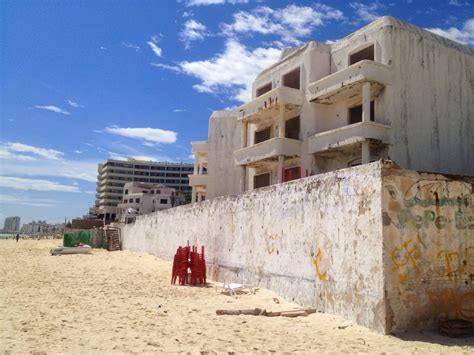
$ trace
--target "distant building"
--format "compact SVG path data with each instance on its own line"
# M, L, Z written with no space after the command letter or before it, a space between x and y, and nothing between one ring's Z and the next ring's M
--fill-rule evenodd
M162 184L153 184L138 182L127 182L124 187L123 201L118 206L119 221L126 223L130 223L134 221L136 216L138 215L150 213L184 204L184 196L177 194L175 189L166 186Z
M18 216L11 216L13 217L9 217L5 218L4 223L3 233L11 233L18 232L20 229L20 217Z
M191 202L200 202L206 199L207 187L207 182L208 178L207 174L208 156L208 152L209 146L208 142L202 141L196 141L192 143L192 151L195 160L194 165L194 170L192 175L189 175L189 184L192 188Z
M26 234L43 234L54 233L60 230L64 226L61 224L50 224L43 220L44 221L33 221L29 223L23 225L21 229L21 233Z
M106 221L115 221L118 214L118 204L122 202L125 182L136 182L156 184L162 184L172 188L177 192L191 192L188 176L193 172L193 165L185 163L175 163L146 161L130 159L126 161L110 159L98 165L98 177L95 210L97 217Z

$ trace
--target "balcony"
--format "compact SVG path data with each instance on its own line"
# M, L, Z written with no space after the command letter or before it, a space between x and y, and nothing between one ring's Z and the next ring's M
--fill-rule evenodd
M202 153L200 154L208 153L209 148L208 147L208 142L206 141L193 141L195 142L191 142L192 146L192 153L195 154Z
M280 105L283 105L285 109L285 113L292 111L300 107L303 102L303 97L301 91L297 89L281 86L270 91L262 95L243 105L238 108L239 116L238 120L250 123L260 123L271 119L279 114Z
M208 182L208 175L204 174L199 175L195 174L197 175L192 174L194 175L189 175L189 185L192 186L206 186Z
M308 140L308 152L311 154L315 154L330 151L335 149L342 148L368 140L373 140L385 144L389 144L389 126L374 122L361 122L345 126L335 129L313 135Z
M253 165L261 161L276 160L280 154L289 157L300 156L302 147L302 142L298 140L286 138L276 138L272 138L254 145L243 148L234 152L235 164L238 165Z
M324 104L330 104L351 98L360 94L363 82L371 82L371 97L377 97L385 86L390 83L391 70L389 66L369 60L363 60L344 69L338 71L330 75L308 85L308 100L312 102Z

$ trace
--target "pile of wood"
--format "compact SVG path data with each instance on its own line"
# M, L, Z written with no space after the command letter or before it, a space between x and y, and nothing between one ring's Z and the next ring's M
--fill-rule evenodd
M260 316L275 317L279 316L286 317L290 317L307 316L310 314L316 313L316 309L304 309L285 311L281 311L273 312L264 310L266 309L254 308L256 309L234 310L216 310L216 315L249 315Z
M474 335L474 327L472 322L466 320L458 319L454 319L450 320L439 320L439 330L440 334L450 337L468 337Z

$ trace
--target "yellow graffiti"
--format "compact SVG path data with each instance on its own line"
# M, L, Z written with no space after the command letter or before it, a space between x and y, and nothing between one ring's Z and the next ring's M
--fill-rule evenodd
M443 250L438 252L438 258L443 257L445 258L446 275L447 275L450 281L453 281L453 276L460 276L463 274L469 275L472 271L472 260L474 260L474 246L469 246L465 251L464 260L462 260L460 253L457 251L445 251Z
M474 320L474 292L465 292L453 289L448 289L436 292L427 292L428 299L433 309L439 314L445 317L452 317L461 318L467 320Z
M417 260L421 258L417 252L416 247L410 247L411 239L402 243L400 247L394 248L391 255L394 266L392 267L392 271L396 270L403 266L405 266L410 263L415 269L417 266Z
M325 272L321 272L319 265L320 262L322 258L322 254L320 248L318 248L315 255L313 262L313 263L315 267L318 278L322 281L326 281L327 279L327 271Z

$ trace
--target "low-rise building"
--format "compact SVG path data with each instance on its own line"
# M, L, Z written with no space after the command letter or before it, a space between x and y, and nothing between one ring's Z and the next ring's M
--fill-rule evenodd
M207 187L207 181L208 177L207 173L208 163L208 142L204 141L193 141L192 144L192 151L195 160L194 165L194 171L192 175L189 175L189 184L192 188L192 193L191 202L200 202L206 199Z
M184 197L182 194L178 194L175 189L166 186L162 184L153 184L138 182L129 182L124 185L124 192L122 202L118 206L119 221L126 223L132 223L138 215L150 213L184 204Z
M176 163L145 161L132 159L126 161L120 160L109 159L98 166L98 177L96 191L95 211L90 215L96 215L99 219L103 220L107 223L116 219L118 212L118 204L121 203L124 191L124 185L128 182L140 182L154 184L162 184L174 189L178 192L186 193L192 191L189 182L188 175L193 172L193 165L186 163Z
M226 115L236 127L233 136L222 136L218 127L209 128L208 173L206 189L207 198L240 192L382 159L394 160L403 168L415 170L467 175L474 175L474 126L471 121L474 114L474 50L422 29L390 17L382 17L350 35L332 44L310 42L302 46L283 50L280 60L259 74L253 84L252 99ZM225 159L213 166L210 159L214 149L210 141L220 141L225 150L218 153L222 157L232 154L238 173L229 167ZM239 177L227 180L226 190L216 194L210 193L213 185L221 185L221 175ZM235 148L235 139L239 139L239 147ZM213 113L214 118L225 113Z

